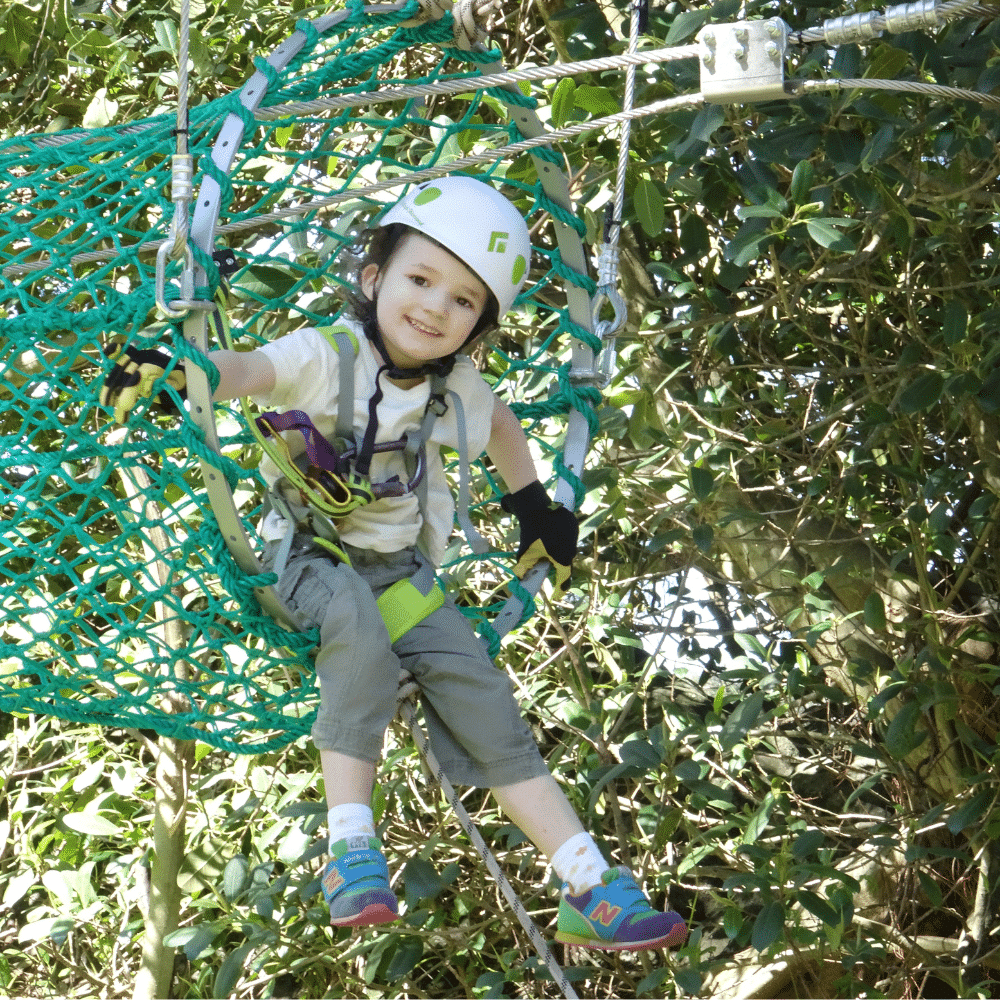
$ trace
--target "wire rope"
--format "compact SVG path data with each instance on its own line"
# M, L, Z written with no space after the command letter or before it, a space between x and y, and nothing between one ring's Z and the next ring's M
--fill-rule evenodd
M664 99L649 105L570 125L491 150L469 155L398 177L355 188L256 216L252 219L218 226L215 231L217 235L231 235L258 229L276 222L284 222L308 212L328 209L345 201L391 189L410 183L418 183L471 167L491 164L500 159L515 157L531 150L593 131L612 127L628 120L698 106L704 102L700 93ZM109 260L121 255L122 251L155 252L164 241L160 240L124 245L121 250L95 251L74 256L69 261L74 266ZM48 262L43 260L30 263L9 266L2 271L6 277L46 269Z
M518 83L560 78L580 74L633 68L640 65L668 63L698 57L699 46L687 45L623 53L618 55L507 71L478 77L386 88L305 102L292 102L258 109L254 116L260 120L270 120L297 115L307 115L317 111L342 109L433 96L444 96L476 90L507 86Z
M1000 97L966 89L914 81L867 78L862 79L848 78L839 79L790 81L793 96L798 96L802 93L829 90L862 89L918 93L936 97L976 101L986 106L1000 108Z

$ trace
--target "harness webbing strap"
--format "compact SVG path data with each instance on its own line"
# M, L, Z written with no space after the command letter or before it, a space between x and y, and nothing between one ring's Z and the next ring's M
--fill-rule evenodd
M336 436L346 442L354 442L353 418L354 380L354 366L358 351L358 342L356 336L345 327L333 327L322 331L326 335L328 340L338 351L341 361L339 365L339 397L336 427ZM344 399L351 401L350 405L345 407L341 404Z
M455 409L459 450L459 495L456 507L456 516L470 547L479 556L489 551L490 545L474 527L469 516L470 487L469 476L470 457L468 451L464 406L458 393L450 389L447 394Z
M381 594L376 601L392 644L445 603L445 594L436 579L431 564L426 564L411 578L398 581Z

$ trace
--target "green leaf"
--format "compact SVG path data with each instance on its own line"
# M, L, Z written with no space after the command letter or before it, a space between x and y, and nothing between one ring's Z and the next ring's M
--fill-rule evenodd
M885 741L885 747L894 758L901 759L905 757L920 745L928 734L925 730L918 731L916 727L920 714L920 708L918 703L914 701L904 705L892 720L886 732Z
M692 996L697 996L701 993L703 980L702 975L696 970L692 968L681 968L676 970L674 976L674 980L678 987L686 993Z
M576 83L571 77L563 77L559 82L553 93L551 105L551 123L554 128L560 128L564 126L575 106Z
M995 792L991 789L984 789L976 794L973 798L966 802L946 820L946 824L951 834L957 834L980 819L992 803Z
M900 411L906 414L910 414L929 409L938 403L944 387L944 377L939 371L926 371L918 377L905 388L899 397L898 403Z
M575 89L575 105L597 116L601 116L618 113L621 109L621 105L608 88L582 85Z
M418 902L422 900L435 897L445 886L437 871L436 867L428 861L417 858L407 862L404 868L403 875L405 894L408 909L415 909Z
M248 942L235 949L227 955L220 966L215 978L213 996L223 998L230 997L235 992L235 988L245 964L245 961L253 946Z
M820 830L806 830L797 837L792 847L792 852L794 857L801 860L816 852L826 839L824 832Z
M823 922L833 927L839 926L841 922L841 915L829 902L810 890L800 889L796 897L801 906Z
M730 715L723 726L719 736L720 743L724 751L728 752L741 741L756 722L762 710L764 697L763 692L758 691L742 701Z
M412 937L406 937L401 940L386 971L386 979L391 982L407 976L415 967L423 955L423 944L420 938Z
M698 10L682 11L673 20L664 43L669 46L676 46L692 37L707 23L711 16L711 10L707 7Z
M726 689L724 684L720 684L713 698L713 711L716 715L720 715L724 704L725 699Z
M226 864L222 877L222 892L225 898L230 902L234 901L247 887L249 879L249 860L244 855L236 855Z
M874 631L884 631L886 627L886 618L884 604L881 597L878 593L873 592L866 598L864 606L864 619L866 626Z
M663 984L674 977L671 969L666 966L661 966L642 979L635 987L635 996L640 997L652 996L661 998L665 993ZM503 994L494 994L498 997Z
M758 205L748 205L740 206L737 210L737 217L742 220L752 218L761 218L770 219L783 217L782 211L775 205L769 203Z
M785 915L783 904L776 900L772 900L766 904L756 918L751 934L751 945L759 952L767 949L782 933L784 925Z
M735 907L730 906L725 909L723 917L723 930L727 937L734 938L738 935L744 924L744 917L742 911Z
M796 204L807 203L813 183L814 171L811 161L801 160L795 167L789 188L789 200Z
M222 927L218 922L199 924L177 930L168 935L164 939L164 944L172 948L183 948L186 958L190 961L194 961L209 949Z
M943 905L943 896L942 891L937 881L924 871L918 871L917 873L920 884L932 907L936 909Z
M753 219L747 221L737 232L735 236L725 247L723 253L726 260L739 267L746 266L758 258L769 241L773 239L773 235L767 227L762 225L761 220Z
M806 228L810 237L822 247L842 252L854 252L856 248L853 241L835 228L829 220L821 220L811 219L806 221Z
M65 917L50 917L27 923L19 928L17 934L17 941L21 944L42 941L50 938L58 944L62 944L74 926L73 919Z
M655 183L648 179L643 178L637 184L633 193L633 202L637 216L643 229L648 236L655 237L663 231L665 220L665 210L663 200Z
M646 739L639 738L629 740L622 744L619 751L622 761L639 768L644 772L656 770L662 761L662 753Z
M768 792L761 806L750 819L742 841L744 845L754 844L766 828L776 802L773 792Z
M63 820L66 826L70 829L88 836L111 837L118 835L122 832L121 827L110 820L96 813L86 812L65 813Z
M699 501L707 500L711 494L714 486L714 477L710 470L700 466L691 466L689 470L689 476L692 492Z
M711 548L714 538L714 531L710 525L698 525L693 528L692 533L693 539L698 549L703 553L707 554Z
M944 341L948 346L952 346L964 340L967 332L968 324L968 311L962 302L954 300L947 302L944 308L942 323L942 330Z

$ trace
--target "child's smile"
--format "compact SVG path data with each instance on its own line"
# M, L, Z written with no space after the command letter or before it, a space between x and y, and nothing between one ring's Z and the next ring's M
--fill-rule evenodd
M485 286L466 266L441 246L417 233L410 233L404 237L381 272L372 264L361 275L364 294L376 302L377 321L390 361L400 368L413 368L456 352L465 344L486 305L488 294Z

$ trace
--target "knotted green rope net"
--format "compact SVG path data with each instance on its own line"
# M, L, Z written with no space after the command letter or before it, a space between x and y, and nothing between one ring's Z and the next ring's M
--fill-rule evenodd
M111 726L147 729L237 752L258 752L287 744L308 732L317 699L308 655L316 636L285 631L261 611L253 593L262 578L245 575L229 554L205 494L197 460L207 455L229 480L248 532L253 533L261 497L257 449L238 409L217 411L221 457L189 417L146 408L121 429L98 404L99 378L107 364L101 349L114 339L142 342L172 341L176 353L189 353L177 327L156 319L154 270L156 245L166 238L173 209L169 197L175 121L166 115L119 127L27 136L0 144L0 361L3 370L0 463L4 529L0 552L0 708ZM495 95L472 84L457 96L302 111L256 122L237 94L191 108L189 145L197 163L194 191L208 173L223 187L219 247L228 246L238 259L229 297L233 336L249 347L306 324L328 324L338 307L336 288L350 273L350 246L374 215L404 189L365 191L370 185L520 139ZM568 318L560 281L586 285L588 280L564 266L551 238L550 213L562 211L544 196L533 161L524 156L467 171L488 174L518 204L532 228L537 253L518 329L504 331L485 363L486 376L516 405L543 460L566 478L559 458L566 411L573 405L593 420L594 393L576 388L568 375L568 340L590 337ZM378 89L380 75L395 85L476 76L489 56L451 49L451 19L400 27L420 11L414 2L396 13L372 16L356 2L333 31L300 23L308 41L281 72L257 59L269 82L266 107ZM470 595L489 641L489 593L499 593L509 571L511 543L497 517L496 486L484 467L473 469L473 516L498 552L474 561L453 546L445 571L454 587ZM234 113L247 120L246 137L227 175L210 159L222 119ZM217 285L216 266L201 252L197 260ZM174 262L167 277L175 282L181 264Z

